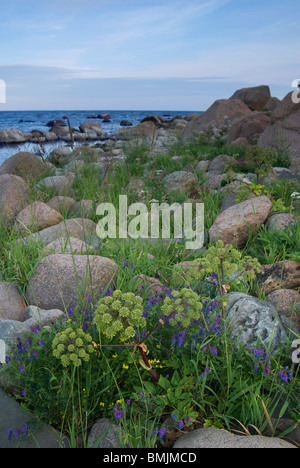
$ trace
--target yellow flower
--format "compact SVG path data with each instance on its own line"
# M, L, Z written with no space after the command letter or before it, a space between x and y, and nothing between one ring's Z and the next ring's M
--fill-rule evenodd
M123 368L126 369L130 368L129 367L128 365L123 364Z
M104 402L100 402L99 405L103 407L105 406L105 403Z
M116 358L117 356L117 354L112 355L113 358Z
M160 345L156 345L156 346L159 350L161 347Z

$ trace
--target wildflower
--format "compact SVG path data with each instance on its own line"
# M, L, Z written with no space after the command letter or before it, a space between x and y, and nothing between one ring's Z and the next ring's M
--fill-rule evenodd
M201 378L204 378L207 374L211 372L211 369L210 368L206 366L204 372L201 374Z
M14 432L14 435L16 439L18 439L20 434L19 430L17 428Z
M14 430L10 429L8 431L8 440L10 441L12 439L13 431Z
M23 365L20 366L20 371L22 375L25 375L25 370Z
M124 257L123 262L123 266L126 267L126 259Z
M26 390L22 390L21 394L22 396L26 396Z
M131 401L129 398L126 402L126 406L130 406L131 402Z
M178 423L178 429L181 430L182 430L184 426L184 423L181 419Z
M130 367L127 365L123 364L123 369L128 369Z
M99 405L100 406L104 407L105 405L105 403L104 402L100 402Z
M120 419L124 417L124 412L123 410L119 410L118 412L118 405L117 402L114 406L114 416L116 419Z
M159 434L159 438L162 439L163 439L164 435L167 433L167 429L163 426L160 430L158 436Z

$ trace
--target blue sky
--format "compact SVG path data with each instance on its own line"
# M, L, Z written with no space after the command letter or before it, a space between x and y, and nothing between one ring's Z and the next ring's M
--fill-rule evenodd
M0 60L0 78L6 82L6 104L0 104L0 110L37 110L41 109L96 110L132 109L151 110L185 110L198 111L207 109L216 99L229 98L237 88L265 84L269 85L273 96L283 98L291 89L293 79L299 78L300 0L85 0L11 0L1 3L0 30L1 49Z

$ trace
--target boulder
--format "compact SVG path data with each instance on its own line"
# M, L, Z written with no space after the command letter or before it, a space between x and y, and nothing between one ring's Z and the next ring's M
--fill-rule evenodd
M44 250L46 255L57 254L74 254L78 255L82 254L86 254L89 249L90 251L92 247L90 246L82 240L72 237L67 238L65 237L60 237L46 246Z
M57 309L47 310L41 309L35 306L31 305L25 309L25 315L26 319L24 323L28 328L28 329L33 328L37 325L43 327L50 326L58 320L62 320L67 315L61 310Z
M0 176L4 174L12 174L20 177L27 182L35 178L39 178L43 176L47 168L40 158L34 154L29 152L19 152L10 157L3 162L0 167Z
M270 118L267 114L258 112L253 112L252 114L241 118L233 123L230 130L228 137L229 141L233 143L234 142L241 138L246 139L246 144L256 145L261 134L263 133L270 123ZM243 140L243 141L245 145L245 140Z
M223 196L220 209L221 212L232 206L236 205L238 203L237 199L239 195L238 190L239 189L244 187L245 185L242 181L236 180L220 188L220 190L223 195ZM250 192L246 199L249 200L255 198L256 196L254 193Z
M150 121L146 121L146 122L139 123L139 124L130 128L124 128L117 131L118 136L119 135L124 135L128 137L129 138L142 138L140 139L149 138L155 138L156 136L156 126L154 122Z
M221 174L226 171L227 168L233 168L237 166L237 160L232 157L228 155L222 154L214 158L211 162L209 166L209 171L212 171Z
M192 173L185 171L177 171L170 174L164 178L164 182L165 188L168 193L175 191L189 193L194 187L198 182L197 177Z
M0 132L0 143L8 144L11 143L24 143L29 140L30 140L31 135L29 133L25 133L17 129L12 128L9 128L5 129L1 129Z
M70 197L64 196L56 196L47 202L48 206L61 213L68 213L75 204L76 203L74 199Z
M269 86L261 85L262 86L249 87L240 89L235 92L230 98L232 100L240 99L253 111L262 109L270 101L271 95Z
M29 281L26 293L26 298L29 304L34 304L46 310L55 309L65 310L69 307L75 308L85 301L88 296L92 295L95 301L99 300L102 290L109 286L113 287L117 275L118 267L115 262L108 258L97 256L58 254L54 254L41 259Z
M251 111L247 105L242 101L238 99L232 100L222 99L214 102L211 107L198 117L191 120L186 126L182 135L185 140L208 130L213 126L217 128L221 127L225 122L229 122L232 125L237 119L251 114Z
M203 186L204 186L206 190L218 190L221 186L222 180L226 178L223 174L218 171L210 171L210 170L204 174L204 179Z
M133 124L133 123L127 120L123 120L120 122L120 126L126 127L134 125Z
M50 121L45 125L48 127L56 127L61 126L59 127L64 127L68 126L66 124L63 120L59 119L55 119Z
M51 151L48 158L50 162L56 165L61 165L59 166L66 164L70 159L72 152L71 148L66 146L61 146Z
M53 176L47 177L41 180L36 184L35 188L41 190L45 189L51 191L52 191L57 195L65 195L65 196L69 195L70 190L72 185L72 180L65 176L59 175L55 176Z
M63 217L59 212L53 209L46 204L40 201L36 201L23 209L17 216L14 224L14 228L16 232L21 234L24 236L27 234L38 231L57 224L63 221Z
M46 132L48 133L55 134L56 138L61 139L68 141L72 140L71 139L70 131L69 127L65 126L56 126L52 127L50 132ZM46 135L45 133L45 137L48 138Z
M82 200L74 204L69 212L69 216L80 217L87 218L94 213L94 208L93 201L91 200Z
M45 246L61 237L74 237L83 240L91 236L96 236L96 224L92 220L80 218L75 218L66 220L56 225L42 230L25 237L19 240L21 242L37 241L41 242Z
M0 221L6 225L11 225L14 221L19 212L30 202L30 191L28 186L24 180L20 177L15 175L8 174L0 175Z
M277 230L285 230L289 228L295 224L295 220L293 215L289 213L280 213L272 215L268 220L267 225L269 231L271 232Z
M300 330L300 315L296 311L297 304L300 303L300 294L298 291L291 289L282 289L271 292L267 297L267 299L275 308L277 310L289 320Z
M102 129L101 125L98 121L90 120L92 121L88 121L80 125L79 128L81 132L89 134L90 133L94 133L98 136L103 136L106 134L104 130Z
M222 429L213 428L213 427L211 428L201 428L187 433L180 437L173 445L173 449L188 449L215 448L213 449L222 448L268 448L298 448L294 445L290 444L290 443L279 438L260 436L261 435L249 436L243 436L234 434Z
M272 204L269 198L265 196L260 196L234 205L228 208L218 215L209 231L211 241L214 242L220 239L226 244L236 243L238 247L243 247L246 243L251 232L256 232L267 219L269 213L272 207Z
M287 94L283 100L279 102L272 114L270 124L260 136L257 143L260 147L271 147L275 148L281 152L288 152L291 160L291 164L290 168L297 173L300 173L300 125L300 103L297 104L292 101L292 92Z
M120 449L120 441L123 435L125 435L124 431L121 430L119 425L115 424L107 418L98 419L91 429L89 436L89 448L112 449Z
M25 314L26 304L20 293L16 284L12 282L2 282L0 285L0 320L11 320L23 322L25 319Z
M205 173L208 171L210 165L210 161L208 160L200 160L195 167L195 172L200 174Z
M274 291L281 289L300 289L300 263L295 261L287 260L268 265L262 266L261 271L257 276L257 287L267 295Z
M136 290L139 292L143 291L144 292L150 296L151 295L155 295L155 293L161 293L163 285L161 283L158 279L144 275L145 274L141 274L137 277L135 277L136 285Z
M261 346L265 349L269 349L273 353L281 352L281 348L291 335L292 339L295 339L299 330L288 320L278 312L271 303L243 293L229 293L226 311L226 322L229 332L232 337L237 338L241 345L250 349Z

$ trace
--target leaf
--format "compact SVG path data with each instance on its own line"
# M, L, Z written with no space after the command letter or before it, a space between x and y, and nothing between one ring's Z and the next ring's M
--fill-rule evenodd
M163 389L168 390L166 389L170 388L170 384L169 380L161 375L160 376L158 383L160 387L161 386Z
M144 382L145 387L146 389L151 395L155 395L157 391L156 389L158 388L152 383L150 382Z

